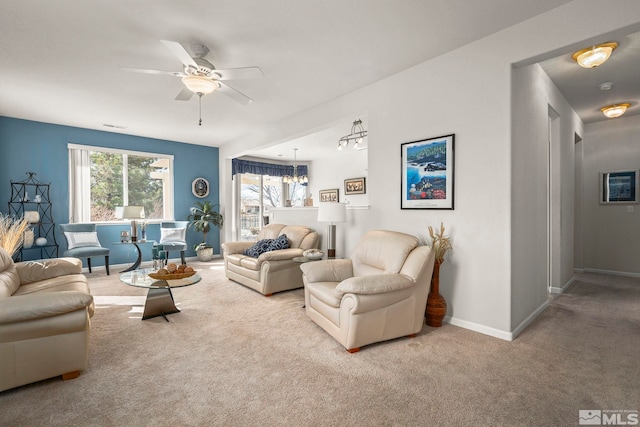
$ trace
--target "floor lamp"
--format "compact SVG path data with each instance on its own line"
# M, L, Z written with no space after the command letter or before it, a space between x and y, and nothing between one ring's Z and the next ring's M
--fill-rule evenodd
M335 223L346 222L346 204L334 202L322 202L319 204L318 219L317 217L318 222L325 222L329 223L327 231L327 253L328 259L332 259L335 258L336 234L336 228Z
M131 219L131 233L130 237L132 242L137 242L137 225L136 220L145 218L144 206L126 206L123 208L122 217L125 219Z

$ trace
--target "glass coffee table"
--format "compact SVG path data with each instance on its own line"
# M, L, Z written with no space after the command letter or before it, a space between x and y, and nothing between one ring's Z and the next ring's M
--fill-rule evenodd
M201 278L197 273L189 277L175 280L159 280L149 277L147 273L153 273L153 269L140 269L120 274L120 280L128 285L136 287L147 288L148 292L143 313L142 320L145 320L156 317L161 316L168 322L167 315L180 312L180 310L176 307L171 288L186 287L199 282Z

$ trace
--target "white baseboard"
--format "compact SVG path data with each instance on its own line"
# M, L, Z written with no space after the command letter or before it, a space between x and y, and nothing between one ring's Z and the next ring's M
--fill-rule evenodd
M509 341L513 339L511 333L490 327L469 321L463 320L448 316L444 317L443 321L452 325L457 326L487 335L495 337L501 339Z
M599 269L585 268L584 267L583 272L588 273L593 273L604 274L620 276L628 277L632 277L636 278L640 277L640 273L626 272L615 271L609 270Z
M511 333L511 340L515 339L519 334L549 306L549 302L550 301L546 300L532 313L517 326Z
M549 287L548 291L552 294L562 294L568 287L572 285L575 280L575 277L571 277L571 278L566 284L561 287Z
M574 269L574 273L584 273L584 268L574 268L573 271Z

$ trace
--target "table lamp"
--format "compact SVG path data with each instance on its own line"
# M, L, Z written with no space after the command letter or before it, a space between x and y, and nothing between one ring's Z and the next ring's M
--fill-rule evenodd
M131 242L137 242L137 225L136 220L145 218L144 206L124 206L123 208L122 217L125 219L131 219Z
M327 241L327 245L328 259L332 259L335 258L336 234L336 228L335 223L346 222L346 204L334 202L320 202L319 206L317 222L328 222Z

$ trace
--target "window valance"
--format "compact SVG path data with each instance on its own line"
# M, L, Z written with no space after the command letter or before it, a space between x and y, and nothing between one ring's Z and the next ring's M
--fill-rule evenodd
M248 173L260 175L278 176L280 177L288 175L293 177L294 171L293 165L287 165L259 162L237 159L232 159L232 174L235 175L241 173ZM297 173L299 176L308 175L308 167L305 165L297 165Z

